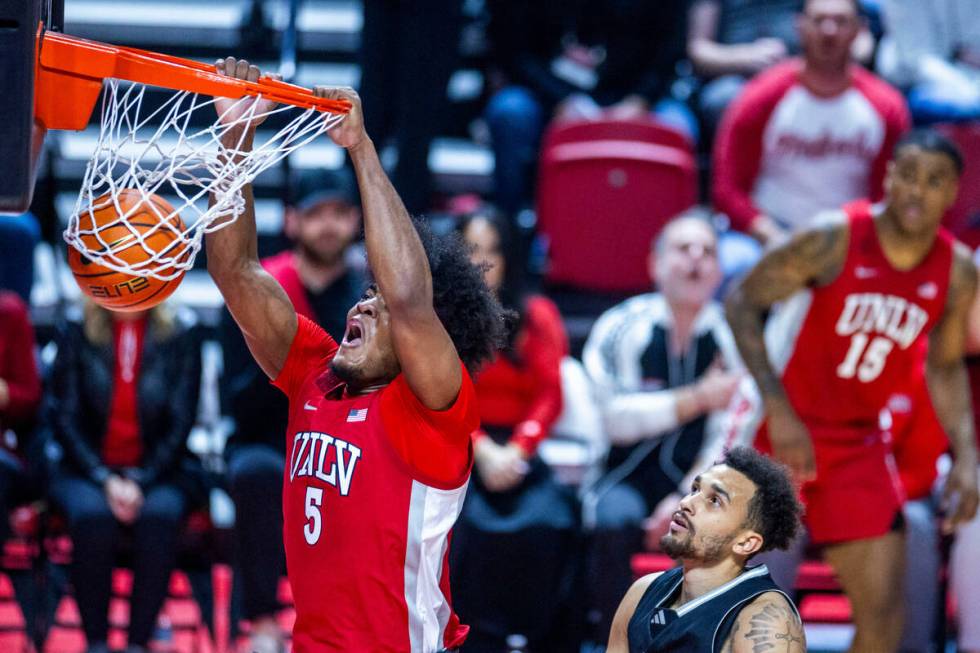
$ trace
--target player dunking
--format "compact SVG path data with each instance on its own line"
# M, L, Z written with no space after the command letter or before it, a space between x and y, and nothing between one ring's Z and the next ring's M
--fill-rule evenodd
M953 145L934 132L916 131L900 139L888 168L883 206L859 202L769 252L729 296L727 311L739 349L761 392L767 419L758 444L789 464L802 480L808 530L812 541L821 545L851 602L856 632L850 651L895 651L903 626L901 583L904 569L902 501L886 436L879 430L878 416L892 392L907 386L909 377L925 373L934 407L947 432L956 459L946 489L949 528L973 516L977 507L977 458L963 357L968 313L978 282L969 252L939 227L943 214L955 199L963 161ZM773 316L763 335L763 315L774 303L786 302ZM928 358L923 372L920 348L928 338Z
M361 194L367 257L376 282L349 312L345 336L339 345L311 321L297 315L284 291L259 265L251 188L245 187L246 210L235 223L206 237L208 268L260 367L290 399L283 498L285 552L296 612L293 640L296 653L409 651L429 653L459 647L467 634L450 607L446 556L450 530L460 511L471 466L470 434L479 424L478 410L468 369L488 358L503 344L504 316L459 242L436 240L423 229L417 231L380 164L374 145L364 130L360 99L351 89L316 88L317 96L351 101L351 113L328 134L352 159ZM260 77L257 67L229 58L216 64L219 72L250 80ZM258 119L242 131L225 135L222 144L230 150L250 149ZM230 101L218 100L219 116L233 105ZM257 114L272 108L264 101Z

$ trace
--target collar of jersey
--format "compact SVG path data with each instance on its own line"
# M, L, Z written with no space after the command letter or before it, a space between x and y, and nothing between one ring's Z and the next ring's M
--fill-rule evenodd
M343 398L346 387L346 383L334 374L332 370L328 369L316 379L315 383L324 396L337 400Z
M733 587L747 580L767 574L768 572L767 566L763 564L745 570L735 578L694 600L690 601L679 607L674 611L678 616L682 616L732 588ZM683 582L683 573L678 582L666 597L668 597L674 593L679 585Z

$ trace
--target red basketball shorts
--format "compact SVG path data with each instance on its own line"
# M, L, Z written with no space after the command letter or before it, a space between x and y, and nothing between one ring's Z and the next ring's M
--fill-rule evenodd
M812 542L818 544L831 544L883 536L892 529L904 501L904 493L894 460L888 434L875 429L832 428L808 425L813 442L817 475L815 480L804 484L801 490L801 498L806 508L804 520ZM772 453L765 424L756 438L756 448L765 453Z

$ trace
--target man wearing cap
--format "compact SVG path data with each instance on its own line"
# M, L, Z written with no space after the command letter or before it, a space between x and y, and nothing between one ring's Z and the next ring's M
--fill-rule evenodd
M223 312L220 335L224 353L224 367L221 388L223 413L234 420L233 432L225 448L229 489L236 508L235 540L245 619L250 622L252 635L245 650L257 653L279 653L285 649L283 635L275 618L278 607L277 590L284 559L282 533L282 482L284 463L282 436L288 419L288 401L275 389L249 353L241 332L227 311ZM284 232L294 247L262 260L263 267L282 285L298 313L316 322L338 341L345 332L347 311L363 293L367 281L361 271L348 266L348 251L360 228L360 214L353 177L348 171L306 170L295 176L284 216Z

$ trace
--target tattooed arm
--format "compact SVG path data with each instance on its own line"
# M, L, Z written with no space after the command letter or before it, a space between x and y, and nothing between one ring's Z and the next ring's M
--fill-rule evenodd
M976 439L974 431L967 374L962 358L964 353L967 335L967 319L977 291L977 272L967 251L958 247L955 252L946 307L943 316L931 333L926 370L926 376L933 406L947 434L955 460L947 479L944 495L949 510L943 525L945 531L950 533L957 524L970 520L976 513L978 502L977 461Z
M767 252L755 267L738 283L726 300L726 315L745 365L754 378L761 394L769 425L769 434L775 457L788 465L800 480L811 480L815 471L812 447L809 434L790 404L780 379L770 362L764 339L764 316L773 304L785 299L804 288L828 284L839 274L846 258L849 230L841 214L817 218L827 226L801 232L783 244Z
M636 581L630 588L619 605L615 614L609 637L606 653L629 653L628 628L629 622L633 616L640 600L653 581L662 574L655 573L643 577Z
M722 653L806 653L806 644L804 630L799 617L783 595L773 592L769 592L762 595L742 609L722 649Z

